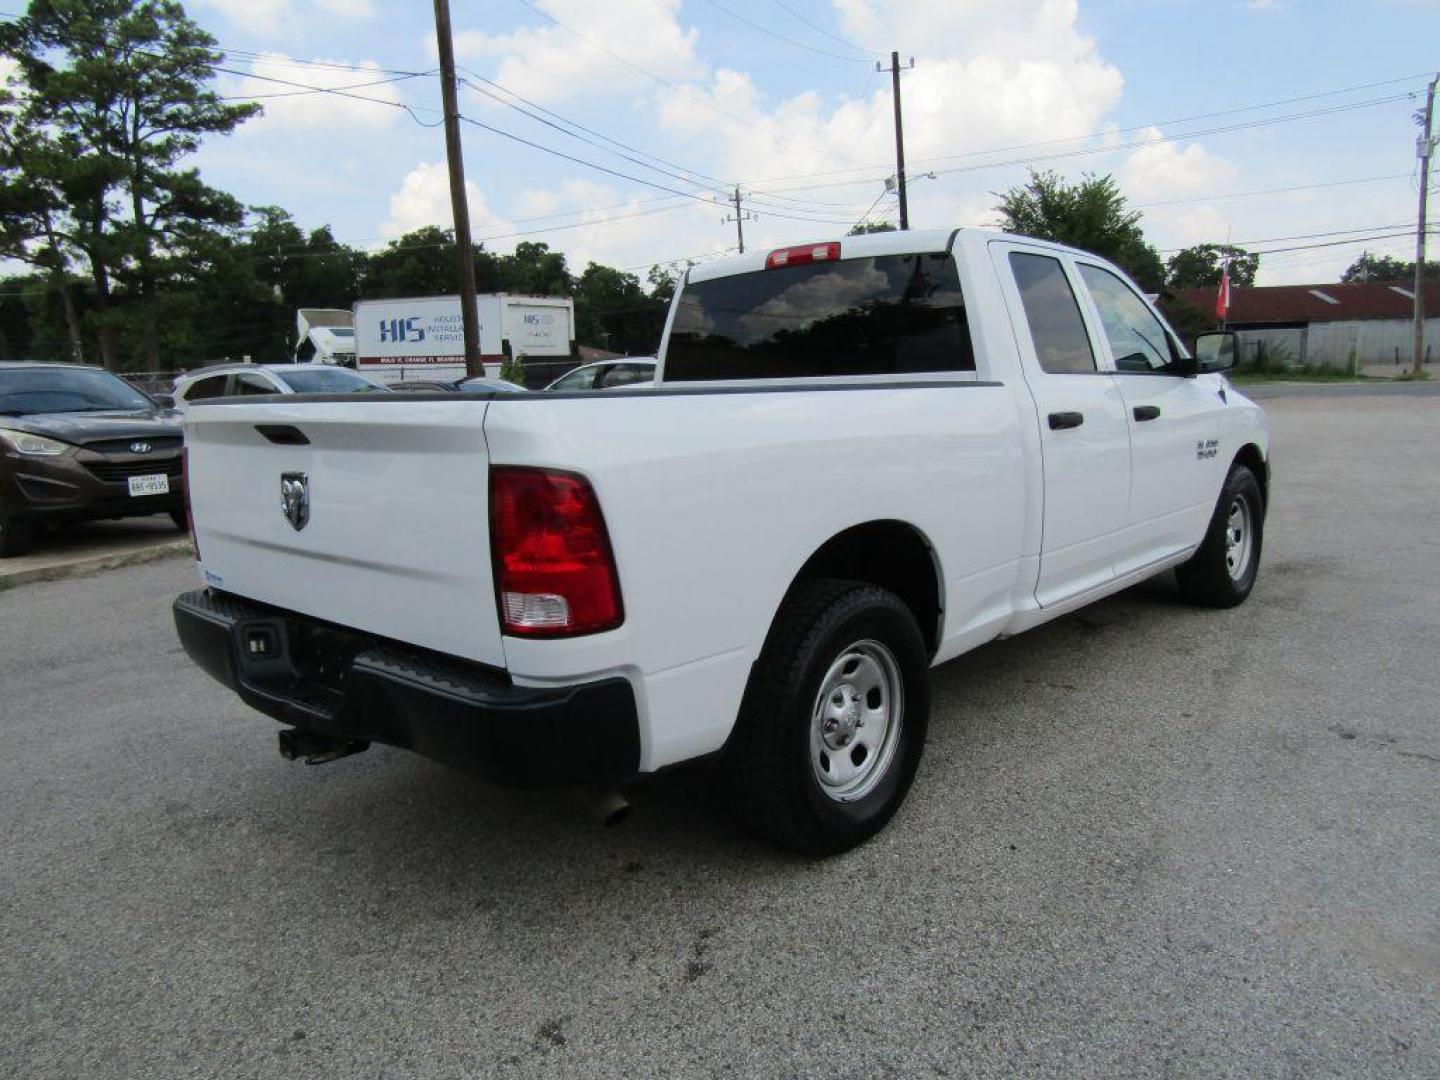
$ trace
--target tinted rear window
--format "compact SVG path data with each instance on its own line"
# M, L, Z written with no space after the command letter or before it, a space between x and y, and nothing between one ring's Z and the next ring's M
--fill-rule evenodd
M666 355L665 381L780 378L972 371L976 365L955 262L947 253L860 258L753 272L686 285L680 297Z

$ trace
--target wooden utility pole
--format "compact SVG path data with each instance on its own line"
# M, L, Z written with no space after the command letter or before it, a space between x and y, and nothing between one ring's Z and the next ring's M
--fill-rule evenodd
M755 220L756 215L742 210L742 194L738 184L730 201L734 204L735 212L733 218L727 217L722 219L722 223L728 223L733 220L737 227L737 240L739 253L743 254L745 250L743 234L743 220Z
M443 112L455 239L457 268L467 377L484 376L484 368L480 357L479 330L474 263L464 171L451 26L448 0L433 0L439 54Z
M1423 120L1423 134L1417 144L1417 152L1421 162L1420 173L1414 285L1414 344L1413 373L1418 376L1422 373L1425 356L1425 305L1424 300L1428 183L1430 162L1435 146L1432 125L1435 98L1439 74L1429 84Z
M901 69L898 51L892 51L892 61L889 69L892 75L892 85L896 151L900 230L909 229L907 190L904 157L904 149L900 77ZM914 58L910 57L908 65L909 69L914 67ZM876 71L885 70L877 60Z

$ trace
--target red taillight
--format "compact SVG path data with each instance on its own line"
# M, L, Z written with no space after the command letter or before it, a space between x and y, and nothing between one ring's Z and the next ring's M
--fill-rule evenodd
M769 253L766 262L766 269L773 269L819 262L839 260L841 252L841 245L838 241L818 244L810 244L777 249Z
M200 552L194 526L194 519L191 507L188 459L188 445L182 444L182 474L181 478L184 510L195 561L200 561Z
M502 628L506 634L531 637L563 637L600 632L621 625L623 615L618 578L603 516L593 489L584 478L572 473L536 468L497 466L490 471L490 532L495 584Z

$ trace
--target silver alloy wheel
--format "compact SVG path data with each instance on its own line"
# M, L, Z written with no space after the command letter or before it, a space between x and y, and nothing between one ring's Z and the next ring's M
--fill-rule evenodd
M903 686L896 659L885 645L873 639L862 639L841 650L822 679L813 705L810 743L812 768L822 791L834 801L851 802L867 796L886 774L898 745L904 710Z
M1225 561L1229 575L1233 581L1241 581L1248 571L1253 543L1253 516L1249 501L1244 495L1237 495L1231 503L1227 518L1225 540Z

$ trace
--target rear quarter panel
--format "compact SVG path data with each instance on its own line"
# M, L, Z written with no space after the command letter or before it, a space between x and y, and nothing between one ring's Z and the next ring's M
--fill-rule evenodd
M944 386L737 392L615 392L565 398L496 399L486 415L486 434L491 463L548 466L582 472L596 487L615 551L626 613L624 626L608 633L562 641L504 640L507 666L516 681L541 684L616 671L629 675L641 692L643 768L650 769L718 749L729 734L748 675L781 600L804 562L833 535L871 520L897 520L915 526L932 544L945 588L943 640L1010 610L1024 522L1025 480L1017 409L1005 387L957 381Z

